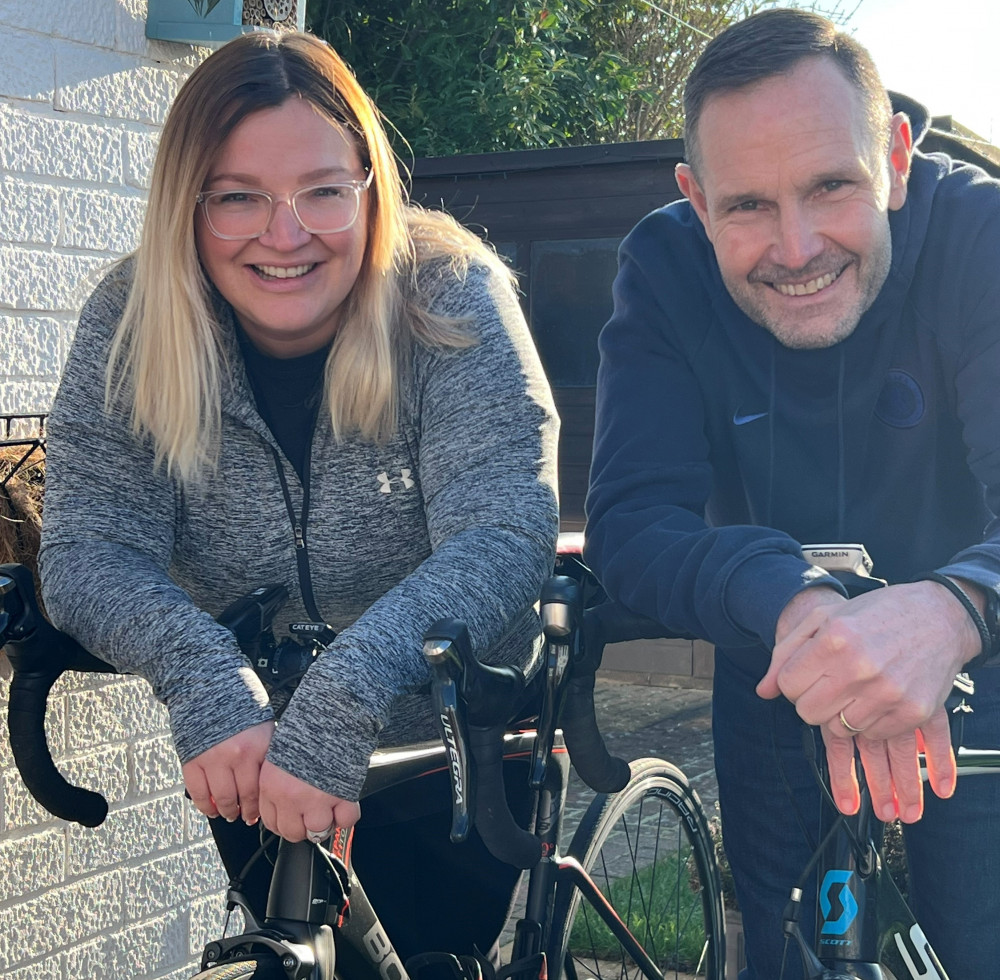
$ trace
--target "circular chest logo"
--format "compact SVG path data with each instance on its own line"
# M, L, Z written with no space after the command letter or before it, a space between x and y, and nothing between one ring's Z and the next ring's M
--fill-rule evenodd
M919 423L925 412L925 401L923 393L918 383L911 375L900 369L890 369L887 373L886 378L875 407L875 414L885 424L899 428L909 428Z

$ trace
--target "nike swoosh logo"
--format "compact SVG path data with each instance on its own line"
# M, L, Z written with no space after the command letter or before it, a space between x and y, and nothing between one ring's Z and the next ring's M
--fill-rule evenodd
M734 414L733 419L733 423L738 426L740 426L764 417L769 413L765 412L761 412L746 415Z

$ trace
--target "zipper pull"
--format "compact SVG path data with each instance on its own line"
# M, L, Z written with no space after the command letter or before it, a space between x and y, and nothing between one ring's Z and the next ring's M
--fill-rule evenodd
M296 522L293 529L296 549L300 550L305 548L305 541L304 532L301 524Z

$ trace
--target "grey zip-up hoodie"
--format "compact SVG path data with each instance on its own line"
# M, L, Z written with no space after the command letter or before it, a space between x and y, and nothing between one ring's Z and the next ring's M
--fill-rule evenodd
M440 260L420 270L419 283L437 313L470 318L476 345L456 350L413 345L402 381L398 432L383 446L351 438L338 444L322 414L314 434L304 541L318 611L339 634L310 667L281 717L267 757L279 767L340 798L357 799L374 747L433 736L420 636L435 619L451 615L467 622L475 649L489 661L531 665L538 624L532 605L552 563L558 523L555 462L558 424L547 383L513 292L496 274L475 265L461 278ZM266 692L232 636L212 618L233 600L264 584L282 582L292 593L275 626L310 620L303 603L294 528L276 468L277 449L296 518L301 518L304 488L256 410L235 339L230 307L219 307L230 370L222 395L222 433L218 469L195 487L182 488L153 463L152 447L132 437L125 412L103 410L108 349L132 280L129 262L108 275L86 304L50 419L41 570L46 607L55 623L117 669L145 676L169 711L174 742L182 762L274 714Z

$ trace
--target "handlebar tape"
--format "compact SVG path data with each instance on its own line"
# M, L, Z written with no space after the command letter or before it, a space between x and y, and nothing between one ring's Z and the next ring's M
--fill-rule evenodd
M499 860L523 870L533 868L541 860L542 848L540 839L517 824L509 808L504 786L503 765L503 747L504 725L489 728L469 727L470 750L475 762L477 782L474 807L474 824L489 852Z
M589 786L599 793L613 793L622 790L628 782L631 774L627 761L610 754L597 723L594 700L595 674L591 673L573 674L566 683L564 700L560 714L560 719L569 756L578 775Z
M71 785L61 774L54 763L46 741L44 726L46 700L57 675L15 673L11 681L8 711L8 722L11 746L16 766L26 787L39 804L55 816L90 827L96 827L104 821L108 812L108 803L102 794Z
M597 724L594 700L595 674L601 663L605 644L632 639L661 637L664 628L653 620L633 614L615 603L608 601L583 612L582 642L576 645L571 673L565 685L563 701L559 717L570 758L579 777L596 792L611 793L623 790L630 777L630 768L625 760L611 755Z
M107 816L108 804L101 794L68 784L55 765L47 744L44 723L47 698L53 684L64 670L116 673L114 668L95 657L68 636L51 625L42 615L36 600L33 575L22 565L2 565L0 574L14 586L4 591L3 607L8 619L3 641L14 672L9 690L8 725L14 761L26 787L39 804L55 816L91 827L99 825Z
M100 660L44 618L38 606L31 572L22 565L0 565L0 579L14 583L0 594L0 612L6 613L5 626L1 639L14 671L9 691L8 724L14 761L26 787L39 804L55 816L90 827L97 827L107 817L108 805L102 794L71 785L60 773L53 760L47 744L44 723L48 695L55 681L65 670L117 673L114 667ZM220 623L241 634L267 628L274 613L288 595L283 586L269 586L258 590L228 608L219 618Z

